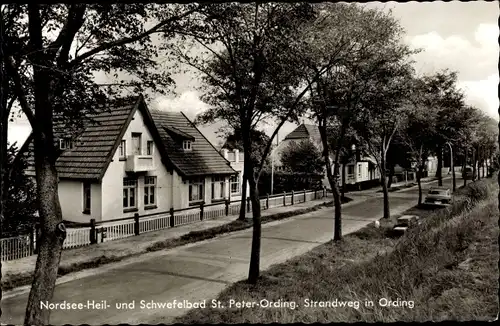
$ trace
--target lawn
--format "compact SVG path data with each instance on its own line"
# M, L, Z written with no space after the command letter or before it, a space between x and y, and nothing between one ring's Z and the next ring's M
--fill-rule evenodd
M452 207L436 211L418 210L423 219L422 224L409 230L404 236L398 237L392 233L389 223L382 221L380 228L375 228L373 224L344 237L343 242L323 244L306 254L272 267L261 274L261 278L255 287L243 281L233 285L219 295L218 300L224 305L223 309L208 308L191 311L175 321L181 323L272 323L350 322L363 321L370 322L468 320L491 320L496 317L498 304L498 218L496 177L480 181L458 191ZM272 302L272 307L228 308L229 302L257 302L265 306Z

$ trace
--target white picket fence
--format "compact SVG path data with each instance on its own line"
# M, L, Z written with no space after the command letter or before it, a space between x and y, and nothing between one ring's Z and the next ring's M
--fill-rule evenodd
M118 221L102 222L95 226L95 239L96 243L111 241L130 237L135 235L135 220L132 218ZM1 260L6 261L18 259L30 256L36 244L30 245L31 238L28 234L22 236L0 239L1 243ZM138 222L139 226L139 234L170 228L171 218L170 212L165 212L160 214L146 217L140 217ZM90 245L92 227L83 227L81 228L67 228L67 233L66 238L63 244L63 249L70 249ZM193 223L201 221L201 208L197 206L192 208L174 212L173 221L174 227ZM226 208L223 201L220 205L216 205L204 207L203 214L203 220L220 218L226 215ZM283 194L276 194L276 195L260 199L261 210L283 206ZM239 201L229 203L228 210L228 215L238 215L240 211L241 202ZM305 201L310 201L323 196L323 191L319 190L317 192L313 191L306 191L305 196ZM293 202L296 204L304 202L304 192L300 191L293 194ZM292 204L292 196L289 192L284 199L287 206ZM247 202L244 207L247 211Z
M90 236L91 228L89 227L85 227L83 228L68 228L65 240L63 244L63 249L67 249L79 247L87 245L91 244L90 243Z
M13 237L0 239L1 245L1 260L4 261L13 260L22 258L27 257L31 255L30 242L31 240L29 235L22 235L24 236Z
M169 228L170 226L170 215L169 213L165 213L157 216L146 217L139 220L139 231L140 233L156 231L162 229Z

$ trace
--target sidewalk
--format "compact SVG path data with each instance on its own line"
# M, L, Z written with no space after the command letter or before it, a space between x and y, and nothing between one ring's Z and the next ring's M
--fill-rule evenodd
M146 249L155 243L179 238L193 231L200 231L227 224L233 222L237 219L237 215L232 215L214 219L206 220L186 225L141 234L137 236L133 236L123 239L106 242L73 249L63 250L61 255L60 268L69 268L73 265L93 262L100 259L108 259L117 261L127 257L142 254L148 252ZM7 284L13 279L18 279L27 275L33 272L35 267L37 256L33 255L25 258L11 261L2 262L2 284ZM297 211L317 206L332 200L331 194L330 197L310 201L303 203L298 203L291 206L286 206L276 207L261 211L261 216L264 217L281 213ZM246 214L247 219L252 217L252 212ZM6 294L9 290L4 291Z

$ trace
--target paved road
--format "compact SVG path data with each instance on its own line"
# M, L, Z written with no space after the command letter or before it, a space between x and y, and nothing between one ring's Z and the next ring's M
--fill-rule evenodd
M141 303L181 301L188 300L192 303L207 299L207 303L231 283L246 278L251 244L251 231L247 230L218 238L166 251L155 252L97 269L96 274L57 285L52 303L81 303L88 306L84 309L71 310L57 309L51 311L51 324L110 324L127 323L131 324L167 322L188 311L182 308L170 309L166 308L148 309L148 306L141 307ZM332 238L333 222L333 208L327 208L263 226L261 262L262 269L304 253ZM382 216L382 197L368 198L364 202L347 204L343 210L343 234L350 233L377 219ZM28 293L3 299L1 323L14 324L22 324ZM390 194L391 212L398 213L414 205L418 196L417 188ZM105 309L98 309L96 304L105 302ZM445 186L451 186L451 180L444 180ZM128 304L128 307L116 307L121 303ZM94 302L94 307L89 306L89 302Z

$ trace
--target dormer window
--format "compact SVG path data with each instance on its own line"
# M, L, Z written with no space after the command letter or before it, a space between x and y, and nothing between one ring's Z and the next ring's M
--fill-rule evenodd
M183 143L183 149L186 150L191 150L191 141L189 140L184 140Z
M59 139L59 149L64 150L68 149L72 149L73 147L73 143L71 139L72 138L61 138L63 139Z

